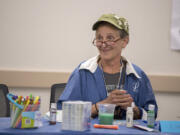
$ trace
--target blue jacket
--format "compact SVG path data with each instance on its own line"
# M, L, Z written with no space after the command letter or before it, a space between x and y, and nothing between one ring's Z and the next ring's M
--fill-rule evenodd
M65 101L70 100L74 100L91 101L93 105L97 102L98 102L107 98L107 92L105 86L101 69L97 64L98 56L96 56L84 62L83 62L74 70L69 79L65 89L59 99L57 105L58 109L62 109L62 102ZM151 104L155 105L155 114L157 117L157 113L158 109L153 91L149 80L145 73L138 67L126 59L127 62L126 67L126 72L124 88L132 97L133 98L136 105L140 110L141 117L146 113L148 109L148 105ZM126 114L124 112L123 117L125 119ZM123 59L125 59L124 56Z

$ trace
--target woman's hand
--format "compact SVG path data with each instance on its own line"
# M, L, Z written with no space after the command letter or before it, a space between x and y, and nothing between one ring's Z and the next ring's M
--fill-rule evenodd
M130 94L126 94L128 93L124 90L120 90L116 89L117 90L113 90L106 99L101 101L95 104L99 105L97 104L103 104L107 103L112 104L116 104L116 106L120 106L121 108L122 109L127 110L127 107L130 107L133 101L133 99ZM142 118L140 116L140 112L139 108L135 105L134 109L133 107L134 115L134 119L138 119ZM96 105L93 105L93 111L94 113L94 110L97 115L97 111L96 113L95 108L94 106Z
M120 106L121 108L126 110L127 108L127 107L131 106L131 104L133 101L133 99L130 94L126 94L128 93L124 90L120 90L116 89L115 91L114 89L104 101L104 103L116 104L116 106Z
M98 110L98 104L103 104L107 103L112 104L116 104L116 106L120 106L121 108L122 109L127 110L127 107L130 107L133 101L133 99L130 94L126 94L128 93L124 90L120 90L116 89L117 90L112 91L106 99L101 101L97 103L96 102L97 108ZM134 113L134 119L138 119L142 118L140 116L140 111L138 107L136 105L133 109ZM95 104L92 107L92 114L93 114L97 115L98 113L96 109Z

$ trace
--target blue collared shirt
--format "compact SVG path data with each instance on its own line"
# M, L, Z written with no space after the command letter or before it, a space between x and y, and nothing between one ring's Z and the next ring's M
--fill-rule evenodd
M76 100L89 101L93 104L107 98L107 92L105 86L101 69L97 64L98 56L96 56L84 62L83 62L74 70L69 79L65 89L59 99L57 105L58 109L62 109L62 103L63 101L72 100L70 101ZM148 112L148 105L151 104L155 105L155 116L157 116L157 113L158 109L154 94L149 80L145 73L137 66L133 64L129 61L126 59L127 63L126 68L126 72L124 88L132 97L134 100L135 104L140 110L141 118L143 114L143 112ZM124 120L126 116L124 112L123 117ZM124 56L123 59L125 59Z

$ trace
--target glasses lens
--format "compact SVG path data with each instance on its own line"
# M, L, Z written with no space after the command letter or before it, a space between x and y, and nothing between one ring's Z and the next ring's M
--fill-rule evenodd
M100 46L104 43L100 41L96 41L96 46Z
M94 40L93 43L95 46L102 46L103 44L103 43L108 46L112 46L116 43L113 41L103 41L105 42L102 41Z
M106 41L105 44L109 46L115 45L114 44L114 42L112 41Z

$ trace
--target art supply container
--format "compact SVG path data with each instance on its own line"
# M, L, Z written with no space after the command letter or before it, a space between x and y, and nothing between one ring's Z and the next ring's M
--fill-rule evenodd
M98 105L99 109L99 115L98 113L99 117L98 116L99 120L99 124L108 125L112 125L113 123L114 117L114 113L115 105L113 104L100 104Z
M20 104L16 102L16 101L12 99L13 95L12 94L8 94L7 97L10 101L11 117L11 127L14 128L36 128L42 125L41 118L41 114L39 110L40 108L40 102L38 102L34 104L30 104L30 101L29 101L25 104Z

